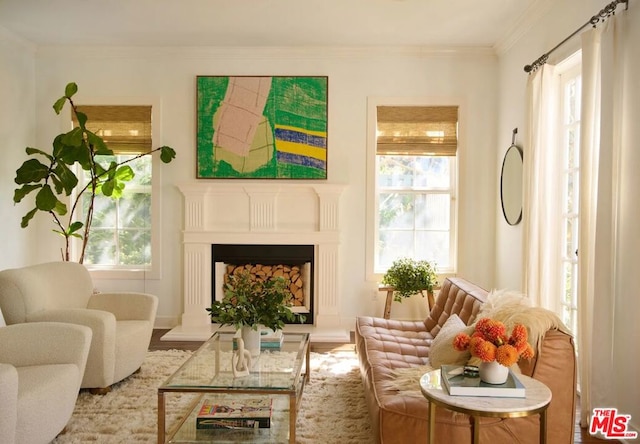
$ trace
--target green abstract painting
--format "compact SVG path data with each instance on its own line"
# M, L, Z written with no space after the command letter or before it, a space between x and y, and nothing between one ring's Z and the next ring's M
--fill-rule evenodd
M197 178L309 179L327 179L327 127L328 77L296 76L197 76Z

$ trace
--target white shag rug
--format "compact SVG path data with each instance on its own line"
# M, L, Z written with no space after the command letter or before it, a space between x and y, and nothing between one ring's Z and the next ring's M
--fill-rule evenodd
M65 432L57 437L51 444L80 444L91 443L108 444L157 443L157 387L189 357L192 352L171 350L149 352L139 372L112 387L112 391L104 396L92 395L86 391L81 391L72 417L67 425ZM363 444L372 442L373 438L356 355L351 350L332 353L311 353L311 377L304 390L297 420L296 441L302 444L325 443L340 443ZM167 430L181 418L192 399L192 395L173 395L166 395Z

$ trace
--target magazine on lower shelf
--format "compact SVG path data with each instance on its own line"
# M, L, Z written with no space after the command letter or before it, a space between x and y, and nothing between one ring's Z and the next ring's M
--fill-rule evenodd
M205 398L201 403L196 420L196 429L239 429L268 428L271 426L272 404L272 399L266 398L246 399L238 401L229 400L225 401L213 401Z
M507 380L504 384L489 384L481 381L479 377L470 377L466 376L459 371L462 366L452 365L442 365L441 370L441 377L442 385L450 395L457 396L475 396L498 397L507 397L522 398L526 397L525 387L510 368Z

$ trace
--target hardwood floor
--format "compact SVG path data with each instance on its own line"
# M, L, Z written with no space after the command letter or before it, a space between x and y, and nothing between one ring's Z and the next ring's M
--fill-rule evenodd
M154 329L149 350L167 350L172 349L189 350L193 351L198 349L202 343L193 341L161 341L161 337L169 330L161 329ZM355 348L353 331L351 334L351 342L347 344L329 343L311 343L311 351L321 353L326 353L336 351L354 350ZM582 429L579 425L580 409L578 404L576 412L576 423L574 429L574 444L595 444L605 442L591 436L586 429ZM609 443L619 443L619 441L608 440Z

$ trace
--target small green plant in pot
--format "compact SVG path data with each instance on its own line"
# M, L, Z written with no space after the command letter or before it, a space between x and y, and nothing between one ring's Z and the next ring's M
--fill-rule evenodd
M431 293L437 284L437 277L435 265L425 260L415 260L411 258L402 258L393 262L391 266L384 275L382 280L383 284L388 285L394 288L394 300L401 303L403 298L409 297L415 294L420 294L424 297L424 291Z

